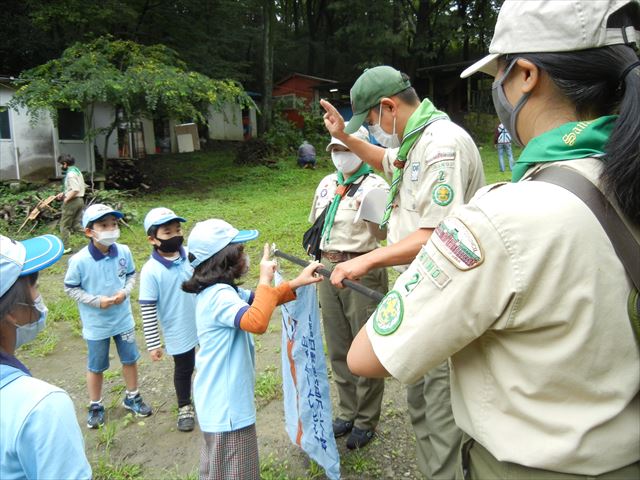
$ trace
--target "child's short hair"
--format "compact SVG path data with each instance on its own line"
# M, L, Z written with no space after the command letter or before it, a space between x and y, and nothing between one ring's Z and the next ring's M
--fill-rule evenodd
M158 230L161 225L152 225L147 231L147 235L151 237L156 238L157 236L157 232Z
M213 285L219 283L227 284L235 288L238 286L234 281L238 279L246 272L247 264L244 254L244 244L240 243L230 243L214 255L195 267L194 272L191 278L182 284L183 291L196 294ZM188 260L192 261L194 257L190 252Z
M66 163L70 165L75 165L75 158L69 154L63 154L58 157L57 162L58 164Z

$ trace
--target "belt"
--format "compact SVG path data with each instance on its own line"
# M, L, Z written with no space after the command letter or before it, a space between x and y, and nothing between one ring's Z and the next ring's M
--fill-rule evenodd
M346 261L364 254L369 252L352 252L330 251L322 251L322 258L326 259L332 263L338 263Z

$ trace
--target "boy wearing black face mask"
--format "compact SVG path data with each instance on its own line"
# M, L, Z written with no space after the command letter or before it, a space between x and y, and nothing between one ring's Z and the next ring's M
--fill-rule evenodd
M174 384L179 408L177 428L181 431L192 431L195 425L195 415L191 395L192 378L195 364L195 348L198 342L195 321L195 296L184 292L180 284L192 277L193 269L187 259L187 253L182 246L183 238L181 224L185 219L176 215L172 210L163 207L151 209L145 218L144 227L153 250L149 259L142 268L141 275L139 300L143 322L143 327L146 344L153 362L160 360L164 353L158 327L158 319L161 325L166 349L168 354L173 356L175 366L174 373Z

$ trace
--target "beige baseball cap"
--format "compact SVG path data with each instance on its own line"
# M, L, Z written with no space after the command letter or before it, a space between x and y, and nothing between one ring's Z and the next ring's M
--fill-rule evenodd
M463 71L460 77L465 78L479 71L495 76L498 68L497 61L499 57L506 54L525 53L543 53L576 51L619 44L640 45L640 25L622 24L622 20L617 13L624 9L635 10L636 16L640 19L640 0L505 0L499 13L488 55Z
M364 126L360 126L352 135L370 144L369 132ZM327 152L331 151L333 146L338 145L348 148L343 142L334 137L331 137L331 140L327 146L326 149ZM345 130L348 125L349 121L345 125Z

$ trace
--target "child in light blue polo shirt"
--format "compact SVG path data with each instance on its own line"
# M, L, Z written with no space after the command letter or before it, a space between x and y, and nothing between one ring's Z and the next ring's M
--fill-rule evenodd
M196 224L188 238L189 259L194 269L193 276L182 285L185 292L196 293L196 324L200 348L196 357L196 374L194 382L194 397L199 424L204 436L200 467L200 479L226 478L259 479L260 474L256 431L255 427L256 415L254 399L255 365L254 341L251 333L265 333L275 306L295 299L295 288L322 280L314 271L321 265L316 261L304 269L296 279L271 288L276 263L269 260L269 247L265 244L263 257L260 263L260 276L255 294L236 285L237 280L248 272L249 263L242 244L259 236L256 230L239 231L226 222L215 218Z
M183 237L181 223L187 221L168 208L153 208L145 217L144 226L149 242L154 247L150 258L141 269L139 301L143 320L143 327L147 348L153 361L162 359L163 352L158 325L158 318L162 327L166 351L174 358L174 383L178 404L178 430L187 432L193 430L195 425L195 413L191 398L192 378L195 366L195 348L198 342L195 323L195 296L184 292L181 288L182 283L192 277L193 269L186 257L186 250L182 247Z
M82 221L86 236L91 239L89 244L71 258L64 281L65 292L77 302L83 327L83 335L88 345L88 364L87 381L90 403L87 424L88 428L97 428L104 424L104 408L102 401L103 372L109 368L109 340L113 337L123 369L123 375L127 390L122 405L137 416L151 416L151 408L144 403L138 391L137 362L139 355L135 339L134 323L129 298L135 283L135 266L129 247L115 242L119 237L118 219L123 218L123 214L103 204L95 204L86 209Z

